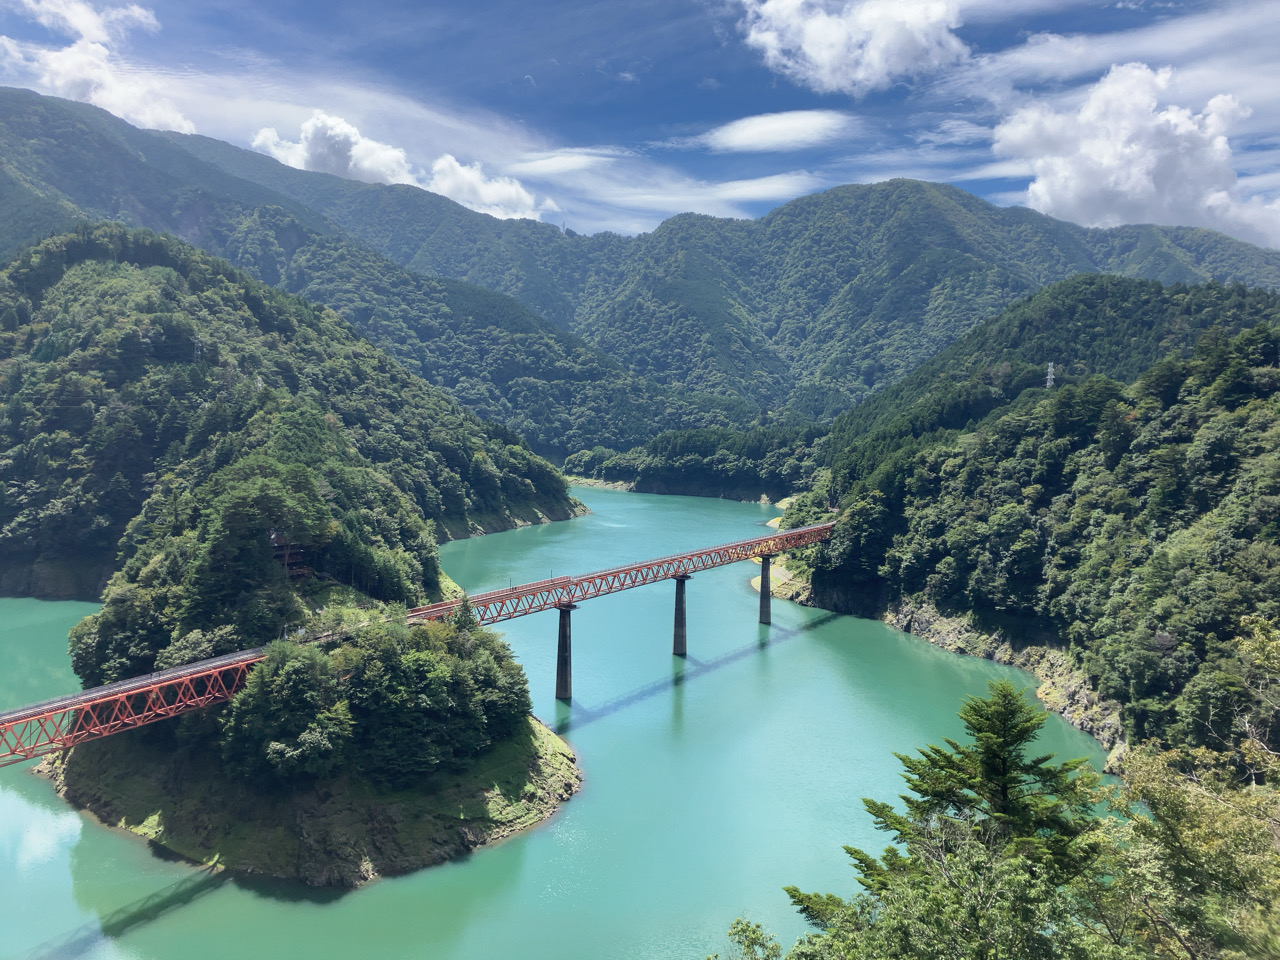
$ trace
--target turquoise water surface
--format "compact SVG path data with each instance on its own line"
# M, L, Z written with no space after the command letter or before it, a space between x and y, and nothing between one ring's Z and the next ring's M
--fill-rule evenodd
M1003 676L1032 687L1031 677L998 665L952 655L883 625L774 601L772 626L757 625L756 565L743 563L699 574L688 583L689 657L671 657L673 584L663 583L585 602L573 615L575 701L568 707L553 699L557 612L545 612L501 625L529 677L536 714L573 744L586 778L583 789L555 818L530 832L451 864L339 894L207 875L153 854L144 843L73 811L21 766L0 770L0 957L205 958L451 958L552 960L701 957L727 947L723 932L739 914L764 922L788 943L805 930L781 886L849 893L855 884L842 844L880 849L887 839L872 830L860 797L892 798L903 790L894 754L963 733L955 712L965 695L984 693L987 680ZM579 488L591 516L448 544L440 551L447 571L471 593L764 534L776 507ZM66 652L66 630L93 605L0 599L0 710L76 688ZM1045 727L1044 748L1062 755L1104 759L1098 744L1053 716Z

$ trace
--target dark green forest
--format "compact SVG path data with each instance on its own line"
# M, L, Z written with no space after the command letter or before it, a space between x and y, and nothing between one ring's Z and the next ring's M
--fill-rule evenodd
M5 592L92 596L106 579L101 609L71 631L71 662L86 688L269 643L267 656L229 706L134 734L219 763L266 789L293 789L332 775L354 776L391 790L411 787L441 771L458 770L523 729L530 705L524 673L501 641L469 620L409 629L401 625L404 607L439 598L444 586L436 538L570 516L576 508L559 473L505 428L487 425L359 336L333 313L281 292L171 238L104 225L52 238L21 255L0 273L0 370L5 393L0 524Z
M266 588L275 549L290 553L286 565L319 572L384 600L406 602L439 594L436 537L509 527L516 522L568 516L573 509L562 477L507 430L487 425L358 336L333 314L286 295L174 240L108 226L51 239L20 256L0 274L0 353L5 396L0 527L6 590L50 595L95 595L104 574L123 566L137 575L165 537L186 545L194 561L219 568L231 594L238 576Z
M756 221L738 221L682 213L639 237L581 236L529 221L498 221L412 187L363 184L286 167L264 156L205 138L170 134L169 140L234 176L268 187L332 219L361 243L415 272L458 279L513 296L550 321L585 338L635 373L667 385L742 397L763 408L767 420L829 420L858 400L902 378L921 363L1011 302L1076 273L1109 273L1173 283L1237 282L1266 287L1280 286L1280 255L1200 229L1128 226L1105 230L1080 228L1021 208L997 208L954 187L903 180L840 187L787 203Z
M1045 383L1049 363L1054 363L1056 384L1070 384L1095 373L1129 381L1169 354L1186 355L1211 325L1234 330L1275 315L1276 298L1262 290L1216 285L1163 287L1160 283L1100 275L1083 275L1049 286L979 326L901 380L842 413L829 427L776 425L743 430L672 430L623 453L603 447L582 451L565 460L567 473L632 484L639 491L775 499L822 484L824 495L835 505L855 482L913 456L915 452L968 428Z
M0 222L0 254L9 256L34 241L84 222L116 221L172 234L237 265L258 279L330 308L428 382L443 387L480 417L520 433L538 452L559 457L597 442L625 449L671 426L718 426L748 422L760 414L758 406L739 397L674 390L630 373L601 350L568 333L514 299L472 285L412 273L350 238L323 216L274 191L231 177L151 132L138 130L96 108L0 87L0 197L13 213Z
M1171 356L1149 367L1129 385L1098 374L1072 382L1029 389L979 422L947 430L946 405L925 394L926 417L914 419L913 406L899 415L897 437L863 433L841 451L829 437L828 456L834 467L827 496L839 497L843 509L832 542L811 561L814 598L823 605L874 613L910 599L927 601L947 613L972 613L978 623L1019 643L1048 643L1069 649L1103 695L1122 704L1125 732L1133 742L1159 736L1174 744L1236 751L1247 731L1272 744L1269 715L1249 693L1238 647L1248 617L1275 618L1280 597L1276 408L1280 299L1235 288L1171 289L1161 295L1181 315L1198 316L1212 303L1221 322L1207 328L1190 357ZM995 388L980 377L969 382L977 397ZM816 507L811 495L796 516Z

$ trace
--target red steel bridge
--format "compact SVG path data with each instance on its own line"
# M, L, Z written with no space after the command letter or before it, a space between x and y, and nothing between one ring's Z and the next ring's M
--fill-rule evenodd
M266 657L263 649L252 649L170 669L0 713L0 766L13 764L229 700L243 685L252 667ZM491 624L554 608L560 611L556 691L557 698L571 700L571 646L570 613L580 601L665 580L676 583L673 653L680 657L686 654L685 611L685 584L695 572L749 559L761 558L760 623L770 623L770 560L779 553L828 540L834 523L824 523L573 577L567 576L477 594L468 599L480 624ZM454 614L464 601L454 600L408 610L409 623L443 619Z

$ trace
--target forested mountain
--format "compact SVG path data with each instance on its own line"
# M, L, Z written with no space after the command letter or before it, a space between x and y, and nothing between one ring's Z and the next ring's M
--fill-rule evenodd
M830 498L837 502L851 484L914 454L916 450L957 433L1045 383L1051 362L1059 385L1101 374L1128 382L1168 354L1187 355L1210 325L1233 330L1271 315L1276 298L1262 290L1216 285L1163 287L1160 283L1102 275L1082 275L1047 287L982 324L900 380L841 414L829 428L777 426L747 430L673 430L624 453L599 447L568 458L567 471L630 484L643 491L776 499L811 486L821 467L830 471Z
M0 588L6 594L95 596L109 573L100 608L70 631L71 664L87 688L266 644L267 652L230 703L61 753L54 772L69 799L120 825L148 822L148 836L180 854L240 871L348 886L440 861L517 824L544 817L577 786L569 752L529 718L528 682L508 646L468 618L409 629L403 607L439 598L450 585L440 569L436 537L568 517L576 508L559 473L504 428L486 424L357 334L334 313L278 291L174 239L110 224L53 237L22 253L0 275ZM521 806L488 798L499 782ZM338 809L315 803L316 793L345 797ZM486 814L459 823L457 810L473 804Z
M559 455L599 445L622 451L668 429L744 427L830 419L873 392L892 384L1009 302L1076 272L1113 272L1170 282L1237 281L1264 287L1280 286L1280 255L1208 231L1140 226L1090 231L1019 208L998 208L954 188L905 180L835 189L791 202L754 222L681 214L641 237L579 236L539 222L496 220L414 187L371 185L285 167L273 159L206 138L140 131L92 107L8 89L0 92L0 167L14 215L0 227L0 246L26 242L33 232L104 216L175 233L275 284L326 304L485 417L517 430L539 450Z
M827 438L823 456L834 468L829 488L806 498L791 514L797 524L827 511L828 498L842 509L830 547L816 554L811 574L814 599L826 607L875 615L903 604L931 604L946 614L971 614L981 630L1000 630L1013 644L1046 643L1068 648L1102 695L1121 704L1126 735L1133 741L1156 736L1176 745L1232 750L1247 736L1271 743L1271 710L1248 690L1249 669L1238 644L1260 623L1280 616L1280 372L1280 297L1238 287L1161 288L1154 283L1079 280L1044 292L1002 317L1006 334L1021 330L1018 347L1003 354L974 349L965 381L942 376L918 396L880 396ZM1056 354L1074 344L1078 373L1046 389L1041 364L1024 363L1051 343ZM1112 352L1116 343L1138 328L1151 345L1130 358ZM1137 375L1134 368L1162 345L1172 352ZM1092 335L1101 316L1112 316L1114 337ZM1110 368L1130 384L1093 373ZM1178 353L1191 340L1195 348L1188 358ZM1110 295L1090 300L1109 285Z
M828 419L871 391L894 382L986 317L1044 285L1080 272L1113 273L1170 283L1216 281L1280 287L1280 255L1201 229L1129 226L1106 230L1085 229L1021 208L998 208L953 187L904 180L841 187L792 201L758 220L741 222L685 213L638 237L572 235L533 221L497 221L411 187L371 185L290 169L269 158L204 138L170 134L168 138L228 172L270 187L336 221L362 242L415 271L467 280L517 297L537 312L602 347L634 371L666 383L739 394L772 409L784 405L805 418Z
M174 234L247 270L257 278L335 309L361 332L377 340L423 378L444 387L481 416L517 430L540 451L559 455L597 443L626 448L673 424L695 426L749 422L759 411L734 397L677 393L630 374L606 354L549 323L515 300L468 284L437 280L410 272L354 241L324 217L273 190L231 176L183 151L157 133L139 130L95 107L0 87L0 198L8 214L0 220L0 251L9 251L82 222L110 219Z
M573 507L559 473L502 428L487 425L359 336L332 313L271 289L228 265L171 239L105 226L53 238L22 254L0 274L0 379L6 404L0 423L0 581L6 593L94 596L109 572L124 562L129 583L150 576L159 541L179 543L171 573L201 587L183 616L205 623L200 604L247 613L257 583L272 598L284 580L283 565L328 576L384 600L410 602L439 593L436 534L454 536L570 514Z

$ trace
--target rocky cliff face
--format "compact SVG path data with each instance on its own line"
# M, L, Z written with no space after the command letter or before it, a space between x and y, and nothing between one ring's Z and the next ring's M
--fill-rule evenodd
M1034 675L1041 682L1036 694L1047 707L1059 713L1074 726L1093 736L1112 752L1112 760L1125 749L1119 703L1101 698L1093 690L1088 677L1073 662L1065 650L1035 644L1017 649L998 632L986 633L977 630L967 617L947 617L925 600L908 597L884 612L882 619L887 623L953 652L976 656L1020 668Z

